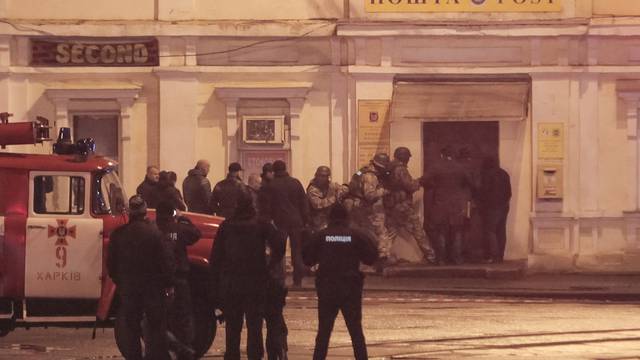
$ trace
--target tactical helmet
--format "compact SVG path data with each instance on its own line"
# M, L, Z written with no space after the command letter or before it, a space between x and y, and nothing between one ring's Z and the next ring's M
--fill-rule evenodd
M331 170L329 167L325 166L322 166L318 167L315 173L315 176L317 176L322 173L327 174L325 175L331 176Z
M372 160L372 164L380 168L386 168L390 162L391 161L389 157L386 153L376 153Z
M394 154L394 158L405 162L409 160L409 159L412 155L410 151L407 147L399 147L395 149Z

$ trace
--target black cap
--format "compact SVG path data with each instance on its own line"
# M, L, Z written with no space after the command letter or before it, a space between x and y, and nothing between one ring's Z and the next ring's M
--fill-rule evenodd
M132 215L145 215L147 211L147 205L145 201L142 197L138 195L133 195L129 200L129 214Z
M231 163L228 168L229 172L236 172L241 171L243 170L241 164L236 162L232 163Z
M286 171L286 164L285 162L281 160L278 160L273 163L273 170L276 172L281 172Z

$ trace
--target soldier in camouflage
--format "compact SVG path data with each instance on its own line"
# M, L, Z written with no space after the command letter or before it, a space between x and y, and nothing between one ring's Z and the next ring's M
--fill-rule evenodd
M352 220L355 225L363 229L372 229L376 238L380 257L381 263L385 263L390 255L392 239L386 226L386 220L383 197L388 193L383 184L387 174L387 168L390 162L389 156L383 153L379 153L375 155L370 164L364 167L354 174L349 185L349 195L344 204L351 213Z
M319 166L313 179L307 189L307 196L309 200L311 208L310 220L312 229L315 233L321 230L328 226L328 215L331 208L336 203L341 202L343 198L348 192L348 187L337 183L331 182L331 171L329 167L325 166Z
M384 204L387 211L387 225L392 234L396 234L399 230L403 229L414 238L423 254L426 261L430 263L435 263L435 254L428 240L421 222L418 212L413 203L413 194L421 188L419 180L412 178L407 166L412 155L409 149L405 147L398 147L394 152L394 159L389 166L389 180L387 184L390 193L384 197Z

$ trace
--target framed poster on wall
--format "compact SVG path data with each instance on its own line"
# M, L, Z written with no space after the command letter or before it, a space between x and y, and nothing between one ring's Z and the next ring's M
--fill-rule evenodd
M254 116L246 115L242 117L243 135L243 141L248 144L284 144L284 115Z

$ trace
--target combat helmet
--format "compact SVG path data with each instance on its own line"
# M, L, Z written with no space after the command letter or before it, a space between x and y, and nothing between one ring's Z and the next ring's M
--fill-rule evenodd
M399 147L395 149L394 154L394 158L406 163L406 161L407 163L412 155L410 151L407 147Z
M381 168L387 168L389 164L391 161L389 157L386 153L376 153L371 162L375 166Z

